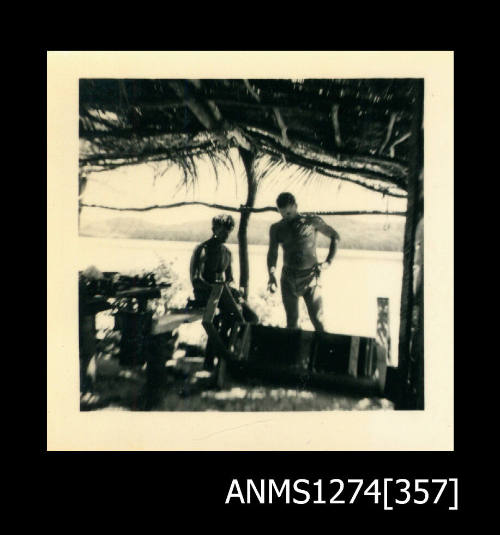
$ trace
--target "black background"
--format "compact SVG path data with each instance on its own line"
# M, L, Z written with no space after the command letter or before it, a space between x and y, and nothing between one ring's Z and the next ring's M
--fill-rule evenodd
M270 528L261 515L277 517L278 528L291 520L296 528L299 517L304 519L307 531L337 531L339 519L347 520L349 531L358 532L358 527L378 531L402 517L412 521L396 524L403 531L416 524L432 531L434 523L426 523L429 515L443 517L450 527L458 524L466 513L479 510L490 495L485 486L484 456L477 454L476 444L488 450L495 441L493 436L477 436L477 415L481 413L482 405L471 404L473 382L480 372L471 375L470 357L472 344L464 334L463 314L458 316L455 331L461 333L459 344L455 344L455 451L451 452L121 452L46 452L46 362L41 358L41 396L38 455L38 470L27 483L22 499L30 503L38 502L42 508L26 512L40 522L45 521L68 531L94 532L106 529L119 530L192 531L195 524L207 531L241 531L249 527L266 531ZM237 505L234 499L230 505L224 504L232 479L298 479L321 480L358 478L366 480L389 478L454 478L459 479L459 511L453 511L433 506L400 506L391 511L360 501L353 505ZM46 50L40 50L42 140L41 151L42 175L46 174L45 133ZM40 268L42 295L39 303L41 319L45 316L46 260L42 254ZM33 214L43 220L46 203L37 204ZM41 347L46 347L46 324L42 321L40 325ZM39 225L42 253L46 244L43 234L46 227ZM45 194L43 182L40 193L42 200ZM459 98L461 91L456 91L455 104ZM455 275L455 288L460 275ZM454 47L440 47L448 51Z

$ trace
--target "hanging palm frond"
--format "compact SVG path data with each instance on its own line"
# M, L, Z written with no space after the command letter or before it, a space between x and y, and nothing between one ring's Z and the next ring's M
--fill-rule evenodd
M234 163L230 155L231 147L242 147L255 153L261 166L258 177L262 180L276 170L286 171L294 181L298 175L308 183L321 175L355 182L362 186L381 191L379 182L385 182L385 194L392 195L394 186L400 191L406 190L409 152L413 141L408 134L417 94L415 80L201 80L99 80L81 79L80 84L80 136L82 143L80 166L91 170L109 169L138 163L170 161L181 168L183 186L191 187L199 178L195 160L204 154L214 171L218 183L220 165L234 171ZM331 119L332 108L336 110L335 126ZM308 170L300 173L297 167ZM339 144L339 130L343 138Z

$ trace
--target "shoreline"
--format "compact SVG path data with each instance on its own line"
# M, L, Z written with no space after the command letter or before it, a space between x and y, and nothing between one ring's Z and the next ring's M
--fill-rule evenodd
M118 243L126 243L129 247L134 244L142 248L149 242L153 245L160 245L158 244L168 245L175 249L186 249L191 243L193 248L200 242L196 241L186 241L153 239L132 238L116 237L104 237L85 235L79 234L78 239L100 241L102 242L111 240ZM403 252L399 251L368 249L343 248L339 247L336 256L347 259L350 258L371 258L376 257L391 260L403 260ZM267 250L267 244L248 244L249 249L260 250L258 249ZM225 243L230 250L238 250L238 243ZM318 252L327 251L326 247L317 247Z

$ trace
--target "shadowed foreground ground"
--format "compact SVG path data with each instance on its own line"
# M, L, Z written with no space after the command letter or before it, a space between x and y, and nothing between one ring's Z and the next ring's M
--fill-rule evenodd
M217 389L208 373L202 370L203 352L206 342L206 334L200 322L182 325L178 329L177 347L173 354L174 358L167 362L164 384L153 410L168 411L308 411L331 410L393 410L393 403L386 399L348 396L306 388L301 385L265 384L261 381L246 379L235 380L223 389ZM144 404L142 397L146 372L140 367L120 366L118 357L121 334L115 327L114 313L120 308L116 305L115 310L106 310L96 315L97 343L97 357L92 363L95 375L94 397L87 396L82 399L81 410L143 410ZM184 308L192 290L187 271L172 261L167 261L160 258L159 264L151 272L158 283L167 282L171 284L169 288L161 290L161 298L149 300L148 307L155 317L160 317L170 308ZM255 291L248 302L259 317L259 324L279 327L285 325L285 314L279 292L272 294L261 288ZM312 329L304 303L301 299L299 327L305 330ZM357 280L364 281L360 295L363 296L367 288L364 267ZM346 259L346 269L350 274L356 264ZM145 272L132 270L125 274L143 276ZM357 300L356 315L360 314L361 306ZM331 332L352 332L344 325L345 329ZM142 262L145 249L140 249ZM336 307L342 311L342 304ZM341 313L335 321L343 323L339 320ZM388 267L384 264L382 272Z
M393 403L386 399L354 397L307 389L299 387L281 386L251 379L232 381L223 389L217 388L214 383L214 375L202 370L203 360L201 356L186 356L184 350L177 350L175 358L167 363L165 382L160 398L153 410L158 411L314 411L329 410L393 410ZM142 410L141 396L145 382L145 370L141 367L133 367L120 366L117 358L109 355L99 357L95 363L95 397L82 399L81 410Z

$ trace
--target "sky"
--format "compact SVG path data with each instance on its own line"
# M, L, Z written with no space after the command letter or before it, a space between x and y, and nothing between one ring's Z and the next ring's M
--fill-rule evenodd
M186 201L200 201L237 207L246 201L246 180L243 165L236 155L233 159L235 170L218 167L218 182L212 167L207 163L199 161L199 180L197 186L187 188L180 185L182 173L175 165L167 168L165 163L126 166L113 170L89 174L87 186L82 197L83 203L120 207L140 207ZM300 211L361 210L404 211L406 207L406 199L387 197L359 186L317 174L314 181L305 184L303 179L294 178L289 170L275 170L259 182L255 206L274 206L277 195L283 191L289 191L295 195ZM206 219L221 211L197 206L183 206L185 207L164 210L158 209L142 212L127 211L123 212L92 208L83 208L80 221L81 225L114 217L133 217L147 222L168 225ZM259 214L262 219L277 220L280 215L270 212ZM358 216L372 219L379 216Z

